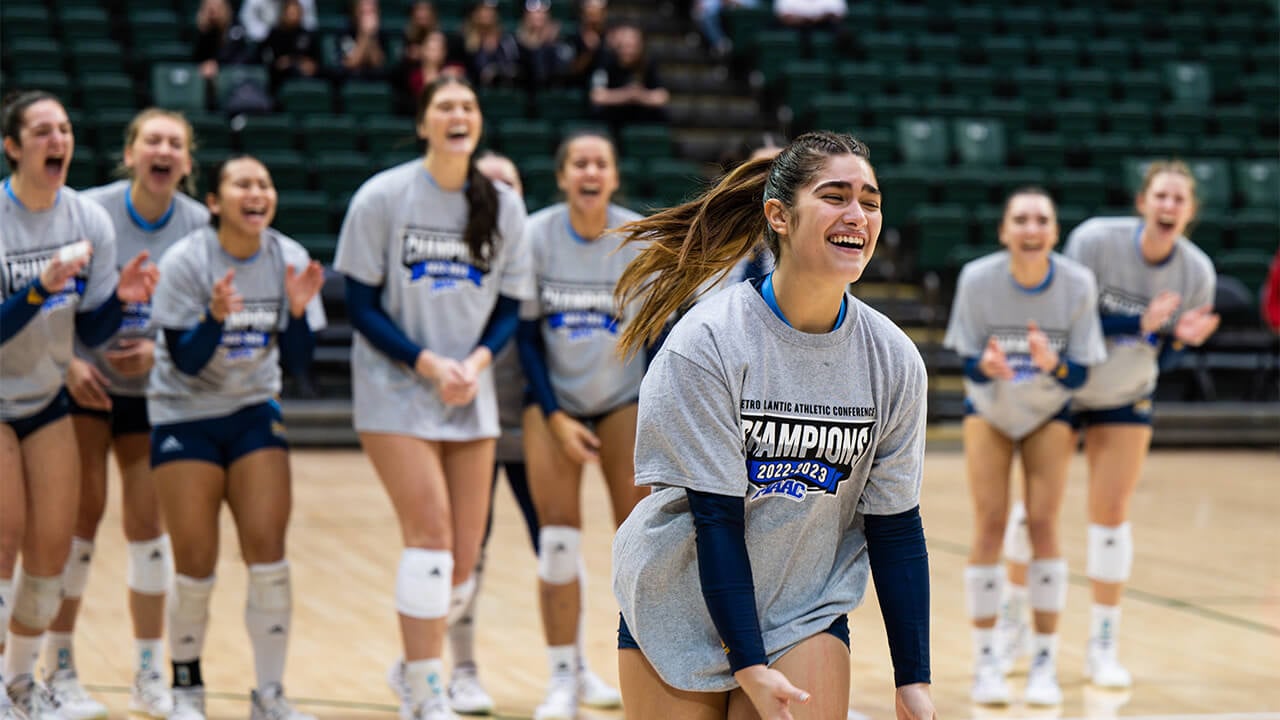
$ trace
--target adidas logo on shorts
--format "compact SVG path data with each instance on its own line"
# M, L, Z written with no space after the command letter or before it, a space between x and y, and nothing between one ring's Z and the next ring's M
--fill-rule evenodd
M170 435L160 444L160 452L177 452L181 451L185 448L180 441L174 436Z

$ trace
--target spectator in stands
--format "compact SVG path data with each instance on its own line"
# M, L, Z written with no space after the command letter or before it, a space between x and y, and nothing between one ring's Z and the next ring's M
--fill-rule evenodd
M259 62L258 54L244 27L232 21L231 9L227 0L202 0L196 20L198 34L193 56L202 76L209 81L216 80L220 65L253 64Z
M449 63L446 36L441 30L434 30L426 35L420 42L414 53L417 59L412 65L406 64L402 65L403 83L408 103L405 107L412 107L425 87L436 81L444 73L465 74L465 69L459 65Z
M587 87L595 71L601 67L605 53L605 38L607 31L607 4L605 0L582 0L579 11L578 29L568 41L574 55L568 66L568 81L576 87Z
M774 13L779 23L786 27L803 30L812 29L833 29L837 27L847 12L847 0L774 0Z
M272 94L276 93L286 79L302 77L307 78L315 77L320 69L321 59L319 39L315 32L306 28L303 22L303 8L301 0L284 0L277 25L272 29L260 48L262 63L270 70Z
M1141 477L1152 434L1151 410L1159 370L1174 363L1187 346L1199 346L1215 332L1220 319L1213 311L1217 277L1211 259L1184 235L1197 210L1196 185L1192 171L1180 161L1150 163L1135 202L1140 217L1092 218L1075 229L1069 237L1065 254L1089 268L1097 276L1097 308L1107 343L1107 361L1091 370L1087 381L1072 398L1073 424L1082 433L1089 469L1087 565L1093 600L1085 673L1095 686L1122 689L1131 686L1131 674L1118 660L1119 605L1133 560L1133 540L1128 519L1130 502ZM1016 607L1029 590L1011 591L1003 629L1004 635L1017 638L1025 621L1025 608ZM1025 575L1016 537L1005 546L1012 579ZM1009 656L1020 648L1006 646L1002 651Z
M758 8L758 0L695 0L692 9L692 16L709 48L717 57L722 58L728 55L732 49L732 43L726 34L722 24L722 14L726 11L732 11L739 8Z
M530 92L557 84L562 78L572 50L559 39L560 24L550 17L550 0L527 0L524 6L524 13L515 37L519 46L524 79Z
M271 31L279 25L280 20L286 12L292 0L245 0L241 6L238 18L240 23L245 29L251 41L261 43L267 38ZM297 0L301 10L300 25L307 30L313 32L317 30L318 20L315 0Z
M1261 311L1262 317L1267 326L1275 333L1280 333L1280 249L1278 249L1271 264L1267 279L1264 285L1261 296Z
M1059 546L1058 523L1074 443L1068 408L1071 393L1083 384L1091 369L1106 358L1093 273L1081 264L1051 251L1059 239L1055 206L1046 192L1038 188L1021 188L1008 197L998 233L1004 249L965 264L960 274L944 343L964 360L966 417L963 426L966 466L975 519L965 583L974 641L975 675L970 698L980 705L1007 705L1011 696L1000 661L996 626L1005 574L998 562L1009 509L1010 477L1015 452L1021 455L1031 541L1032 606L1035 610L1035 658L1026 679L1025 702L1039 706L1057 706L1063 699L1057 676L1057 624L1067 596L1068 570Z
M389 43L380 21L380 8L377 0L354 0L351 7L351 15L347 27L337 40L341 64L341 74L347 79L379 80L386 79L388 71Z
M462 32L469 76L474 84L484 87L513 85L518 81L520 73L520 51L518 43L513 35L503 30L498 8L498 0L480 0L473 7L464 25Z
M603 65L593 76L590 100L597 115L611 125L616 135L622 125L630 123L664 123L668 121L667 105L670 99L669 92L664 88L655 62L646 55L642 31L635 25L619 25L610 33L609 42L611 49Z

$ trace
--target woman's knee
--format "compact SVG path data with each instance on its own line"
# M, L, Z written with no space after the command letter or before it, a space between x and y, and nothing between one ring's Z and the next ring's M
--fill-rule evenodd
M1059 519L1056 513L1051 514L1028 514L1027 525L1028 534L1035 556L1040 557L1045 555L1040 550L1057 547L1059 530Z

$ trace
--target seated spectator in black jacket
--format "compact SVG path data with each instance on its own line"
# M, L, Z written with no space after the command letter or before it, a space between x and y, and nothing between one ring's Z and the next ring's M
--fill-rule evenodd
M593 74L601 67L606 54L605 39L607 32L607 5L605 0L582 0L579 11L578 30L570 37L568 42L573 54L568 69L569 83L585 89L589 87Z
M560 40L560 24L550 17L550 0L526 0L523 17L515 36L519 45L526 84L531 92L558 84L563 80L572 50Z
M232 22L231 8L226 0L202 0L197 15L197 37L193 55L194 61L198 64L200 73L206 80L214 81L221 65L256 64L259 60L256 48L241 25Z
M262 43L278 24L289 0L244 0L241 5L238 18L240 23L246 30L251 40L256 43ZM316 0L299 0L301 14L300 25L311 32L317 31L318 23Z
M510 86L517 84L520 74L520 50L515 37L503 29L498 10L498 0L480 0L473 7L463 27L462 34L467 60L468 74L473 84L479 87Z
M597 115L610 124L615 133L625 124L664 123L668 121L667 105L670 99L669 92L664 88L655 63L646 55L643 34L637 26L620 25L609 34L610 51L603 65L593 76L590 100Z
M260 47L262 63L270 69L272 94L276 93L286 79L302 77L308 78L315 77L319 72L321 61L319 42L316 34L303 26L303 9L300 0L284 0L279 20Z
M340 76L350 79L385 80L389 74L389 41L381 27L379 6L377 0L354 0L348 27L338 38L338 53L341 60Z

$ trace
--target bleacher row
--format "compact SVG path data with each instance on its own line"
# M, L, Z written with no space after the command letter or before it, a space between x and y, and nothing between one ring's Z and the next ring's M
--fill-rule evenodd
M885 223L903 230L918 271L955 271L962 263L995 247L1001 199L1013 187L1031 183L1046 186L1058 198L1064 232L1093 213L1132 213L1132 199L1146 161L1164 156L1185 159L1196 175L1202 206L1192 237L1214 257L1219 269L1258 289L1280 234L1280 113L1280 33L1276 2L1243 0L1151 3L1134 0L1058 0L1004 3L870 0L850 4L841 33L800 34L773 29L767 10L738 10L726 15L738 56L758 71L773 102L789 109L798 129L827 128L853 131L868 143L886 192Z

